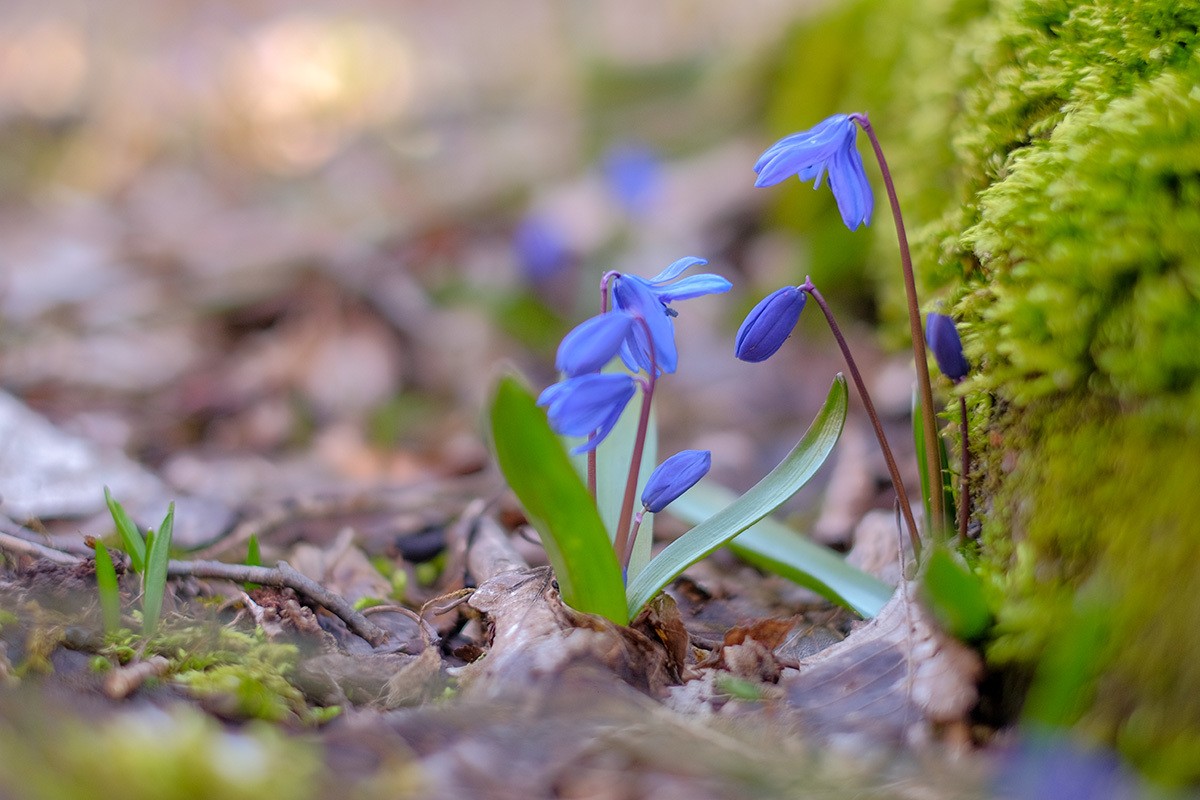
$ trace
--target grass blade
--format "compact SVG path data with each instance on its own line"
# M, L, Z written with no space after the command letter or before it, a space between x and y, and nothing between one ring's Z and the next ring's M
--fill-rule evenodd
M495 392L490 411L493 445L501 471L524 508L531 523L538 531L555 572L564 601L577 610L601 615L622 625L628 621L620 569L607 532L586 487L573 468L565 450L529 391L512 375L501 378Z
M146 563L146 570L143 581L143 635L148 638L155 632L160 617L165 592L169 554L173 532L174 502L169 507L167 514L156 534L148 535Z
M119 502L114 499L108 487L104 487L104 491L106 503L110 511L122 543L123 548L129 557L132 569L139 574L143 574L146 557L146 546L143 538L132 521Z
M912 421L913 435L920 476L921 493L925 515L925 526L927 530L941 534L948 530L948 524L937 531L931 523L931 497L929 487L925 439L922 418L921 400L918 392L914 388L912 399ZM953 476L948 468L949 458L944 436L938 434L940 464L939 473L942 477L943 506L947 515L947 521L957 520L957 515L953 491Z
M95 553L95 571L105 634L110 635L120 630L120 600L118 580L112 560L107 548L104 544L97 540L93 542Z
M257 534L251 534L248 541L247 550L247 556L245 562L246 566L262 566L262 562L260 544ZM243 588L248 592L261 587L256 583L247 581L243 584Z
M845 378L840 374L835 379L823 407L799 443L777 467L746 493L722 510L708 518L665 548L637 577L630 581L626 594L630 616L634 616L652 597L687 567L711 553L771 513L802 487L825 461L840 436L846 418L848 395Z

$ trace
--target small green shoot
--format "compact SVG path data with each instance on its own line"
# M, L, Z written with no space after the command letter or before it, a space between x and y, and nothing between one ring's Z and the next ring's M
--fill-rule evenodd
M114 499L108 487L104 487L104 491L106 503L110 511L122 543L123 548L130 559L131 567L135 573L143 574L146 557L146 546L143 538L119 502Z
M167 514L156 533L152 531L147 534L146 572L143 578L143 635L148 638L156 631L160 616L165 592L169 554L173 533L174 502L169 505Z
M933 530L930 521L932 517L932 499L929 486L929 474L922 409L919 393L914 389L912 397L912 422L913 436L920 473L921 491L927 529ZM942 477L943 506L945 510L946 520L953 520L957 518L953 489L953 477L947 466L950 462L944 438L940 434L937 438L939 448L940 466L938 472ZM940 532L949 531L948 526L944 520Z
M245 561L245 565L250 566L263 566L262 561L259 540L256 533L250 535L247 546L247 555ZM248 592L261 587L256 583L247 581L243 584L243 588Z
M105 634L112 635L120 629L120 598L118 581L113 562L106 546L98 540L92 541L95 552L95 571Z

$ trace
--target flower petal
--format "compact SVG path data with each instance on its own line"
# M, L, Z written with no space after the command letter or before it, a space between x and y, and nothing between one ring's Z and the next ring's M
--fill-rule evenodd
M556 367L560 372L572 377L587 373L597 372L613 358L630 332L633 320L628 314L618 311L599 315L583 322L564 337L557 351Z
M690 276L667 286L657 289L656 294L663 303L669 303L680 300L690 299L701 296L726 292L732 288L732 284L726 279L716 274L705 273L700 275Z
M865 173L861 157L852 144L850 149L836 153L829 166L829 183L844 223L852 231L861 225L869 225L873 210L873 194Z
M565 380L548 388L539 399L539 404L548 405L547 413L552 426L560 435L587 436L615 423L614 414L617 418L636 392L636 384L633 376L622 373L604 373L583 375Z
M693 266L705 265L708 263L706 259L688 256L677 260L670 265L657 275L649 279L649 283L653 285L662 284L673 280L685 271Z
M619 309L626 312L636 319L626 340L630 352L621 351L626 364L630 357L639 368L649 373L652 369L651 353L653 352L653 365L661 373L673 373L677 365L677 353L674 338L674 327L666 307L648 282L636 276L622 275L616 282L613 289L614 304ZM641 324L638 319L644 320L645 325Z

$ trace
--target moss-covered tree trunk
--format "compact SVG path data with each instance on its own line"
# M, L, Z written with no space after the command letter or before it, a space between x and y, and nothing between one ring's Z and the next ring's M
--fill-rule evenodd
M844 56L816 66L849 89L849 104L870 104L898 171L929 310L939 304L959 320L975 375L960 387L973 411L975 518L982 523L983 569L997 591L1000 620L988 652L993 665L1041 669L1033 713L1115 744L1150 773L1172 780L1200 780L1200 4L1158 0L1135 2L865 0L836 8L837 29L846 36ZM852 107L798 107L784 115L798 128ZM896 291L886 226L877 226L885 294Z

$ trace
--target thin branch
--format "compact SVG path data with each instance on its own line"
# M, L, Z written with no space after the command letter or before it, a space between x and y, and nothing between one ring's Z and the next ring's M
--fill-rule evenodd
M172 577L188 577L222 579L243 583L248 582L279 588L291 588L299 594L324 607L344 621L350 630L373 645L379 645L387 639L388 634L357 611L342 597L328 590L296 570L285 561L279 561L275 568L234 564L212 561L173 561L168 563L168 575Z
M55 548L43 545L6 531L0 531L0 550L11 553L49 560L59 564L68 565L73 565L81 561L80 557L71 554Z

